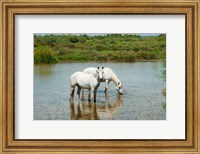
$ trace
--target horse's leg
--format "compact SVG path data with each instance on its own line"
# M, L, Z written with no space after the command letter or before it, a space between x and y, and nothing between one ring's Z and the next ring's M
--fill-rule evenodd
M88 101L91 101L91 93L90 92L91 90L89 88L88 93Z
M105 91L103 92L108 93L108 90L109 80L106 80L105 83L106 83L105 87Z
M95 87L94 92L94 102L96 102L96 98L97 90Z
M84 88L82 88L82 95L84 95Z
M82 100L86 99L84 97L84 88L81 88L82 92Z
M79 85L78 87L77 94L80 101L80 99L81 87Z
M97 90L100 85L100 83L99 81L96 87Z
M98 83L94 90L94 97L96 103L96 100L97 90L100 85L100 82L98 82Z
M70 89L71 87L70 96L72 98L74 98L74 94L75 86L71 86Z
M93 97L95 102L96 102L96 99L94 97L94 94L95 91L93 86L91 89L91 99L92 101Z
M96 102L96 99L97 87L95 88L94 88L93 94L94 92L93 96L94 98L94 102Z

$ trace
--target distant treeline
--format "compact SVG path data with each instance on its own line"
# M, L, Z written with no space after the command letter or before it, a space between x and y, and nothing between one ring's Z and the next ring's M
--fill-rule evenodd
M126 62L143 61L147 61L165 59L166 55L166 34L161 34L158 36L147 36L143 37L139 35L123 34L109 34L105 35L34 35L34 63L46 63L69 62L84 62L88 61L105 62Z

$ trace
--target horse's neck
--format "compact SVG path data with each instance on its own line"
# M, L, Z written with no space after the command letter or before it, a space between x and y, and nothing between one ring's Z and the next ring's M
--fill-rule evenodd
M114 72L113 75L111 77L112 80L117 87L118 83L119 82L120 82L118 78Z
M93 75L97 81L99 83L100 83L100 79L98 75Z
M97 74L93 73L91 73L92 76L98 80L99 78L99 76Z

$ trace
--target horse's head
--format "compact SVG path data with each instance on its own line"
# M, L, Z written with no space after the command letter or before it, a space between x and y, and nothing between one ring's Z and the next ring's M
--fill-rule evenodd
M96 72L99 80L103 80L104 78L104 67L97 67L97 68Z
M120 82L118 82L116 88L119 94L123 94L122 90L123 86L124 85Z

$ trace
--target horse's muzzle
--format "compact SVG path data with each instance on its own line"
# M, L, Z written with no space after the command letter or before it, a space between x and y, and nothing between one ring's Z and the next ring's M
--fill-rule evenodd
M122 89L118 89L118 92L121 96L123 94Z

